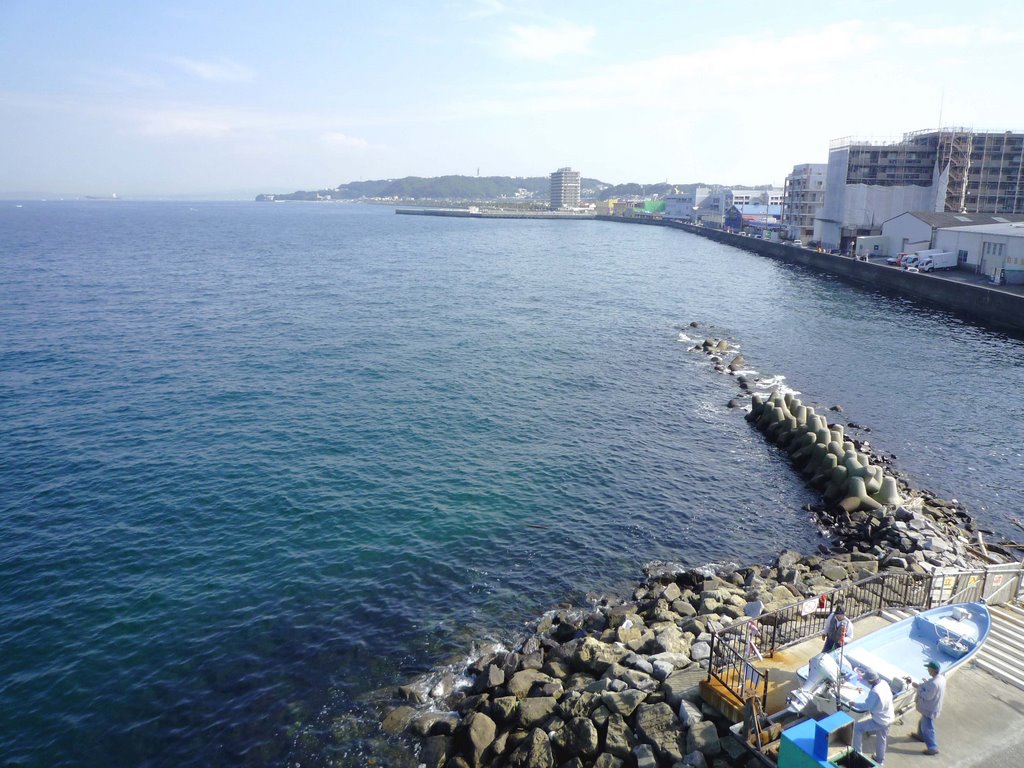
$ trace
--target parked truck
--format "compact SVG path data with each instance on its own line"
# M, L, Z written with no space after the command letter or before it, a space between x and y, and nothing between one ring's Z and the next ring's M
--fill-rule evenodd
M930 249L917 252L917 261L915 265L920 272L930 272L937 269L953 269L957 267L958 260L956 254L951 252L947 252L940 249Z

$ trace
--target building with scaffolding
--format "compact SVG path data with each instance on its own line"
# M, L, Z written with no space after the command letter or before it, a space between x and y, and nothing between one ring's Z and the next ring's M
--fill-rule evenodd
M580 204L581 186L581 174L570 167L563 167L550 175L550 206L552 210L561 210L578 208Z
M1024 213L1024 133L1004 132L980 132L965 128L943 128L907 133L899 141L875 141L846 138L833 141L830 148L824 205L815 220L814 237L825 247L847 248L859 236L878 234L882 222L907 211L986 213Z
M827 163L807 163L794 166L792 172L785 178L781 222L791 240L801 240L806 243L814 240L814 221L824 204L826 183Z

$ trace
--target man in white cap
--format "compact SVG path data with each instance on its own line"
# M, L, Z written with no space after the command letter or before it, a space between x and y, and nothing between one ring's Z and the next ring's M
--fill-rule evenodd
M882 680L874 670L866 670L863 676L864 682L870 686L870 691L863 707L855 709L869 713L869 717L855 724L853 736L853 749L858 752L862 751L863 738L865 734L874 733L878 736L874 761L881 767L884 763L889 729L895 717L892 691L887 681Z
M913 686L917 691L916 696L916 708L921 716L917 732L911 736L923 742L927 745L924 754L929 755L938 755L938 749L934 721L940 714L943 701L946 683L945 676L941 673L939 664L934 660L927 662L926 667L930 676L929 680L919 683L914 681Z

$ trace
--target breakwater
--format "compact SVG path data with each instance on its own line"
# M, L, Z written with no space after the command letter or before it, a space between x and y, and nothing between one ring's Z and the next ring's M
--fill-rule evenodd
M569 220L592 220L596 218L595 214L560 211L521 211L494 209L458 209L428 208L396 208L395 213L399 215L409 215L487 219L546 219Z
M708 675L715 639L738 628L745 644L752 627L780 620L778 610L814 599L824 606L855 583L883 574L899 579L927 579L946 568L963 569L1012 558L1007 550L978 551L972 517L959 505L912 487L891 465L891 457L874 454L859 425L828 420L790 394L774 388L765 394L766 381L752 373L727 340L708 338L690 350L706 357L718 372L735 378L738 391L730 407L748 406L746 421L787 454L792 466L823 495L812 510L826 540L814 554L785 550L769 565L692 569L653 564L630 595L591 595L588 607L549 611L534 624L528 638L513 649L491 648L464 666L433 673L400 688L396 695L405 701L389 709L381 722L386 733L411 735L418 741L417 763L428 768L457 767L574 768L696 768L710 764L745 765L748 759L740 746L725 736L731 722L705 703L701 684ZM847 609L857 615L873 609L857 602L858 588L851 589Z
M721 230L665 219L643 219L598 215L597 220L666 227L680 230L777 260L829 273L859 285L889 293L919 299L997 328L1024 333L1024 295L994 286L949 280L933 275L907 272L882 264L862 261L810 249L796 247L780 242L761 240Z

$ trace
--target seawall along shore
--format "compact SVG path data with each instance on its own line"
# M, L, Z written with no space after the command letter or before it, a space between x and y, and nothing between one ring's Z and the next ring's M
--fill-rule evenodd
M466 209L454 208L450 209L434 208L396 208L395 213L399 215L411 215L487 219L547 219L570 220L592 220L596 218L595 214L558 211L521 211L483 208L477 209Z
M890 293L922 300L993 327L1016 332L1024 332L1024 291L1018 287L994 286L981 282L982 277L960 271L953 271L950 276L965 277L970 276L971 280L950 279L943 275L906 272L881 263L867 262L774 241L766 241L729 232L667 219L642 219L598 215L595 219L613 222L667 227L684 231L781 261L823 271L860 285Z

